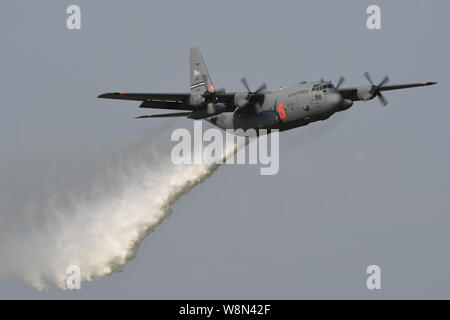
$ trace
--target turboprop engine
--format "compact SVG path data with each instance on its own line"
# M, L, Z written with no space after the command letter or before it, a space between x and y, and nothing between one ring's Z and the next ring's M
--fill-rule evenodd
M205 98L203 95L199 94L191 94L189 98L189 104L196 107L199 107L205 104Z
M207 105L197 109L192 112L188 117L188 118L195 119L202 119L217 115L225 111L227 107L223 104L219 103L218 104L208 103Z

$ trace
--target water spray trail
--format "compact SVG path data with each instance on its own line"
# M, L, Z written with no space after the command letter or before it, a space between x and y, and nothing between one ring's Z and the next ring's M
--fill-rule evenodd
M149 154L141 154L132 161L125 159L126 165L118 168L111 169L106 179L100 179L90 191L83 195L73 196L61 203L55 201L43 208L29 208L32 216L38 210L37 219L46 221L35 225L32 218L28 220L29 226L25 232L5 231L0 236L0 277L19 278L39 289L47 287L49 282L65 289L68 265L80 266L82 281L89 281L121 270L135 254L141 241L166 217L170 214L172 205L181 197L216 171L219 164L175 165L170 160L169 153L156 146ZM225 157L232 155L244 145L227 146Z

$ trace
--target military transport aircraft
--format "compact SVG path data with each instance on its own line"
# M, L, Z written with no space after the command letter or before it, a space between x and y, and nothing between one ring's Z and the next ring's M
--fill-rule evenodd
M247 91L230 93L214 87L199 49L191 47L190 54L190 93L131 93L119 92L102 94L98 98L103 98L142 101L140 108L147 108L183 110L182 112L141 116L137 118L185 117L192 119L204 119L225 130L247 129L278 129L282 131L306 125L312 122L328 119L333 114L350 108L354 101L366 101L378 97L383 106L387 106L387 101L382 92L392 90L433 85L437 82L427 82L393 85L386 85L390 80L386 75L379 84L374 84L368 72L364 74L370 84L365 86L346 88L340 88L345 80L341 75L335 86L328 81L301 82L295 86L269 91L264 83L256 90L252 92L245 77L240 80Z

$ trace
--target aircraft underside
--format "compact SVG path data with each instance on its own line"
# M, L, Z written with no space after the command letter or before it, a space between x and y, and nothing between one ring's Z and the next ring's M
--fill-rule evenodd
M240 129L244 130L252 129L256 130L263 129L276 129L280 131L284 131L308 125L309 123L326 120L331 117L334 113L331 113L313 117L305 118L282 122L278 119L278 115L272 111L267 111L266 121L261 121L261 118L258 118L253 115L246 117L248 118L241 119L233 112L225 112L217 116L212 117L205 120L224 130L235 130ZM268 122L272 121L272 123Z

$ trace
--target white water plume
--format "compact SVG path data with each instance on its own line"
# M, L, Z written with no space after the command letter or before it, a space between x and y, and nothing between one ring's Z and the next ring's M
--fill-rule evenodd
M67 269L69 265L80 266L82 281L89 281L121 270L135 254L141 241L171 212L171 207L179 198L208 177L217 169L220 165L173 165L166 139L166 146L161 142L150 145L142 141L126 152L124 156L114 165L110 165L105 174L95 178L89 176L87 186L82 186L78 189L63 188L55 194L43 190L44 201L34 201L24 196L23 203L16 211L1 216L0 243L0 277L21 279L39 289L46 288L50 282L62 288L66 287ZM227 147L226 156L233 154L243 145Z

